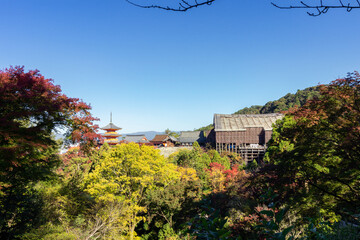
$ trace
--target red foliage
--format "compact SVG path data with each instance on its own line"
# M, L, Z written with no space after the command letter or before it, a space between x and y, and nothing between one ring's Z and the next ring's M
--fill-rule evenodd
M24 67L11 67L10 69L0 70L0 161L2 168L0 174L6 176L9 171L17 171L19 175L25 172L37 171L34 164L41 164L45 167L49 164L45 152L54 146L54 141L51 135L57 130L62 130L66 129L66 136L69 143L80 143L81 149L86 150L90 148L101 136L96 133L98 126L93 123L96 119L92 117L89 111L91 107L82 101L76 98L70 98L61 92L60 86L54 84L52 79L47 79L36 70L24 71ZM26 170L27 167L33 170Z
M329 84L320 86L320 95L300 108L293 109L287 113L293 117L295 123L288 128L283 125L279 128L280 138L269 144L269 149L275 149L270 156L273 162L279 166L278 176L284 179L289 178L287 184L276 185L278 189L281 187L290 192L297 188L296 193L303 199L302 195L307 195L312 197L322 205L328 207L327 212L333 211L342 212L355 212L360 205L359 200L360 195L358 178L359 172L360 140L360 76L358 72L348 74L345 78L337 79ZM277 142L286 138L294 146L290 151L280 149ZM302 208L307 210L306 214L314 211L306 207ZM301 188L306 188L307 192L300 192ZM331 207L328 203L332 202Z
M49 137L52 131L58 128L69 127L68 135L71 136L72 143L81 143L83 147L101 136L96 133L98 126L93 124L96 119L92 117L89 111L91 107L77 98L70 98L61 93L61 89L59 85L54 85L52 79L46 79L36 70L24 71L24 67L12 67L0 72L0 140L2 147L4 142L8 142L14 140L19 144L28 144L37 147L45 147L48 145Z
M213 162L209 164L209 169L206 170L210 172L210 173L217 170L224 171L225 167L221 164L216 162Z
M233 180L236 179L237 175L238 177L239 172L238 170L239 166L236 164L234 165L233 165L231 169L224 171L224 173L226 176L226 181L228 182Z
M83 151L81 151L79 147L71 147L64 153L60 155L61 161L62 159L62 163L61 168L57 169L57 173L66 177L67 178L72 176L76 174L83 173L89 170L91 165L92 165L92 161L90 157L86 155Z
M358 117L360 110L358 106L360 86L360 76L358 72L351 73L345 78L337 79L328 85L320 85L319 87L321 98L315 98L309 101L301 108L294 108L288 111L287 113L294 116L295 120L303 120L299 122L309 127L317 124L321 121L327 120L331 117L330 121L336 124L339 128L346 125L350 125L357 124ZM360 132L357 125L355 125L353 129L358 133Z
M225 167L219 163L215 162L212 163L211 164L210 162L209 169L205 170L208 172L210 177L210 181L217 181L217 186L219 186L220 185L224 187L219 187L223 190L230 190L230 188L243 188L248 177L249 177L249 173L248 175L245 170L239 171L239 167L237 164L233 165L231 169L225 170Z

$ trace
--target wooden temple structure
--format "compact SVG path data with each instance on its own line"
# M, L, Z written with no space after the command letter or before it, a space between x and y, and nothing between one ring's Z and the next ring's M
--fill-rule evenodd
M266 143L270 140L272 133L272 125L279 119L283 118L283 115L278 113L271 114L214 114L214 128L210 137L213 139L216 149L219 153L226 152L235 152L241 155L241 157L248 162L255 160L260 161L263 159L266 149Z
M103 127L100 129L107 131L103 134L104 140L104 142L108 143L110 145L115 145L120 143L119 139L118 139L121 135L117 133L117 131L123 129L119 127L118 127L112 123L112 114L110 114L110 123L104 127Z
M166 135L156 135L150 142L153 146L158 147L162 146L165 147L174 147L177 141L177 139L175 137L171 136L164 134Z

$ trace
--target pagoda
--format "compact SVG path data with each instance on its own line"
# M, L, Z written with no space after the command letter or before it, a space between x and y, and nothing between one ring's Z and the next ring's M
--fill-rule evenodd
M117 131L123 129L118 127L112 123L112 112L110 115L110 123L101 129L107 131L103 135L105 139L104 142L108 143L110 145L115 145L119 143L119 141L118 137L122 136L115 131Z

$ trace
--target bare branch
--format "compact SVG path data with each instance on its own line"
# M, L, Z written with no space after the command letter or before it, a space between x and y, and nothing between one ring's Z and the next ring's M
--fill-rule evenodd
M277 8L282 9L302 9L313 10L306 13L311 16L318 16L327 13L329 9L345 9L348 13L354 9L360 9L360 0L337 0L337 5L336 2L332 5L327 4L330 0L292 0L292 2L295 2L295 6L291 4L282 6L274 2L270 3ZM171 6L158 4L150 5L143 5L132 1L142 1L140 0L125 0L129 3L135 6L142 8L154 8L171 11L181 12L185 12L191 9L206 5L210 5L217 0L176 0L175 5ZM151 1L155 2L158 0L153 0ZM344 1L348 2L345 5Z
M135 6L143 8L154 8L171 11L184 12L193 8L194 8L205 5L210 5L216 0L204 0L201 2L196 1L198 0L193 0L191 4L190 2L183 0L179 0L178 7L174 7L157 5L143 5L135 3L129 0L125 0L129 3Z
M314 10L314 12L306 12L311 16L319 16L319 15L327 13L329 9L344 9L348 12L352 11L354 9L359 9L360 7L360 1L356 0L356 4L355 2L351 3L349 2L346 4L343 3L343 0L338 0L338 4L330 5L323 3L327 1L321 0L309 0L305 2L303 1L299 1L297 5L295 5L281 6L273 2L271 2L272 5L280 9L307 9ZM315 4L310 4L307 2L311 2Z

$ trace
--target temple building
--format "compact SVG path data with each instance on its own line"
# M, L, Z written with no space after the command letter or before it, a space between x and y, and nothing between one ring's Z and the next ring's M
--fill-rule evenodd
M126 135L124 139L123 138L122 142L127 143L133 142L138 144L140 145L145 144L149 144L150 142L146 137L144 134L133 134L129 135Z
M117 131L123 129L118 127L112 123L112 114L110 117L110 123L104 127L101 128L101 129L106 131L107 132L103 134L104 140L104 142L108 143L110 145L115 145L120 143L119 139L118 139L121 135L117 133Z
M241 155L246 161L259 160L263 159L267 147L266 144L270 140L272 133L272 125L278 120L283 118L283 115L278 113L274 113L270 114L214 114L214 129L208 137L214 141L216 149L219 153L226 152L235 152Z
M179 142L181 146L192 146L196 140L200 146L205 146L207 139L203 131L181 131L180 135L178 139Z
M153 146L158 147L174 147L177 141L177 139L175 137L167 135L156 135L150 142Z

